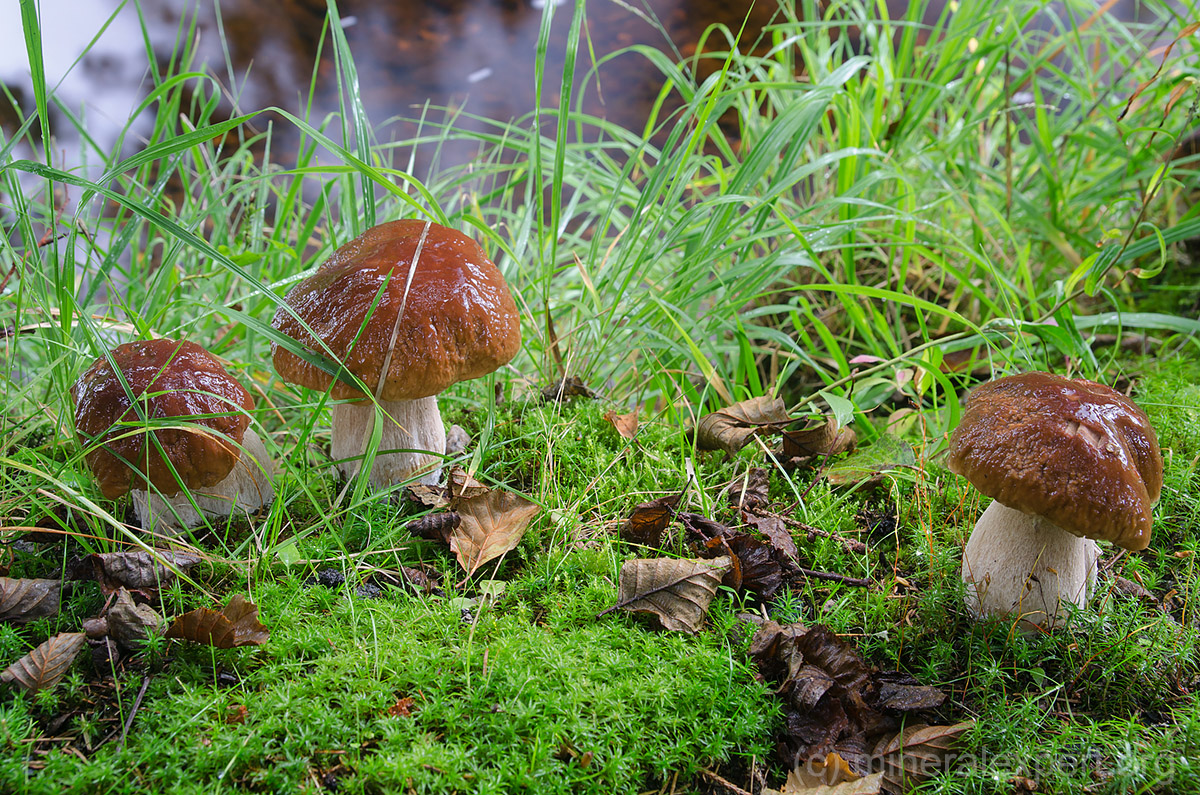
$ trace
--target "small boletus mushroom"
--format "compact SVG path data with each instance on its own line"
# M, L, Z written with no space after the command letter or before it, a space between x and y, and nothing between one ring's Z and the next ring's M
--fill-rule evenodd
M1162 461L1157 439L1146 415L1132 400L1108 387L1089 381L1036 372L991 380L972 391L963 418L950 438L949 469L964 476L994 502L980 516L963 551L962 577L967 586L969 607L975 615L1016 615L1026 626L1054 627L1065 619L1064 602L1084 607L1095 585L1099 550L1094 540L1107 540L1132 551L1145 548L1150 541L1153 507L1162 487Z
M274 318L273 327L315 353L333 357L363 383L369 395L308 362L278 344L273 345L274 368L285 381L316 390L327 390L339 401L331 408L332 456L347 478L357 473L374 426L377 402L384 418L380 445L369 475L371 486L381 489L413 479L430 486L438 482L446 438L435 396L455 383L484 376L511 360L521 345L519 314L501 273L475 241L460 232L432 223L409 219L377 225L336 250L313 275L289 290Z
M72 386L76 433L86 450L85 459L106 498L113 499L131 491L137 516L144 529L172 531L201 524L205 516L217 518L256 510L273 499L272 463L258 435L248 428L252 397L212 354L193 342L165 338L120 344L106 357L98 357Z

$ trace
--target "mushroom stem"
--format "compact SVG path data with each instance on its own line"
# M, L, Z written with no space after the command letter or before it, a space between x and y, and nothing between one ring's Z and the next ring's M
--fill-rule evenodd
M1062 623L1066 613L1059 606L1067 602L1085 607L1096 582L1099 549L1094 541L1069 533L1040 516L1027 514L993 501L978 520L964 550L961 579L967 584L967 606L976 618L988 615L1016 615L1026 624L1050 628Z
M389 401L380 400L379 405L383 413L383 426L378 455L374 458L369 478L371 486L380 490L413 478L418 484L435 485L439 479L446 438L435 395L411 400ZM332 408L332 436L331 453L339 470L349 479L359 472L367 441L371 436L376 416L374 404L368 401L337 403Z
M202 524L206 518L225 518L237 512L245 514L255 511L273 500L275 492L271 480L274 475L274 466L260 437L251 429L246 429L241 444L241 455L228 476L213 486L191 489L191 496L200 510L199 514L185 492L166 497L144 490L131 491L136 516L144 529L174 534L182 529Z

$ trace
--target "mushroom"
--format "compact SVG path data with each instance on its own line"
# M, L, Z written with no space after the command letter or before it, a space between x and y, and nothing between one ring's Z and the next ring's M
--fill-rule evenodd
M1016 614L1025 626L1053 627L1063 622L1066 602L1085 607L1096 582L1099 549L1093 539L1111 541L1129 550L1143 550L1150 541L1153 507L1162 486L1162 461L1156 436L1144 412L1130 399L1108 387L1088 381L1035 372L997 379L977 387L969 397L963 418L950 439L949 467L995 500L978 519L964 550L961 575L967 586L967 604L975 616Z
M106 357L98 357L72 386L76 434L86 448L85 459L106 498L113 499L132 491L135 512L144 529L153 530L159 525L171 532L203 523L204 517L225 518L237 509L248 513L273 500L272 463L258 435L248 428L252 397L215 357L195 343L162 338L119 345ZM151 432L156 442L147 442Z
M438 481L445 447L445 432L437 406L437 394L457 382L484 376L510 361L520 347L520 325L516 307L500 271L474 240L450 228L417 220L400 220L376 226L337 249L316 272L289 291L274 318L273 327L315 353L332 356L370 391L369 395L344 380L339 380L278 344L273 344L274 367L284 380L310 389L327 390L340 402L333 405L331 453L343 475L353 477L359 470L376 418L375 403L382 411L381 442L369 474L369 484L378 489L414 479L431 486Z

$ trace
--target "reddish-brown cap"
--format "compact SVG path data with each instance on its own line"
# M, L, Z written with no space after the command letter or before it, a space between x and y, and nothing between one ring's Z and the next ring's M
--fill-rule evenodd
M241 453L229 440L240 443L250 418L243 412L253 407L250 394L225 370L220 361L194 342L165 339L120 344L110 353L133 394L143 406L147 419L160 421L178 418L190 427L164 427L153 431L170 465L138 427L140 416L107 357L97 358L72 386L77 434L83 446L93 448L84 456L106 498L114 498L134 489L147 489L146 480L168 496L181 491L171 467L188 488L215 486L229 474ZM218 434L205 433L196 426L210 428Z
M1074 535L1110 541L1133 551L1145 548L1150 541L1153 504L1157 501L1162 485L1162 460L1156 436L1144 412L1128 398L1110 388L1090 381L1036 372L998 379L981 385L970 394L963 418L950 440L949 468L969 479L982 492L1013 509L1043 517Z
M456 231L430 222L415 268L412 261L426 223L418 220L402 220L376 226L339 248L312 276L296 285L283 299L295 311L280 307L272 326L317 353L325 351L305 330L295 315L304 320L338 360L374 392L383 376L382 400L410 400L438 394L456 382L487 375L513 358L521 344L517 309L501 274L474 240ZM274 365L282 379L319 391L330 387L331 376L276 344L273 348ZM362 398L361 392L340 381L334 383L331 394L337 399ZM368 314L382 287L384 291L368 320ZM389 348L393 351L384 374Z

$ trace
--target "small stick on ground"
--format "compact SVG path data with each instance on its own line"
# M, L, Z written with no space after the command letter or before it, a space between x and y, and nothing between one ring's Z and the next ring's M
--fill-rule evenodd
M752 793L736 785L714 772L706 768L702 768L700 771L702 775L714 783L737 795L752 795Z
M127 734L136 715L139 710L151 679L150 675L146 674L144 678L131 710L124 723L118 745L118 751L122 750L126 739Z
M797 569L806 576L815 579L841 583L853 587L868 587L872 584L872 580L868 579L850 577L845 575L802 568Z
M814 527L784 515L779 516L786 524L804 531L807 536L807 540L811 542L817 536L833 539L841 543L848 552L859 554L867 552L867 547L864 542Z

